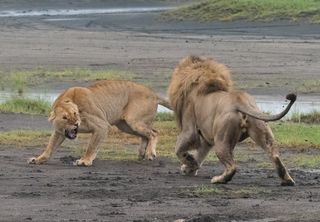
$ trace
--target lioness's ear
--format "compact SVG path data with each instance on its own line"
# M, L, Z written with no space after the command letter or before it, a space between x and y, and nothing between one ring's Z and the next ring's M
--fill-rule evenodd
M48 120L50 122L52 122L55 118L56 117L54 111L51 111L49 115Z

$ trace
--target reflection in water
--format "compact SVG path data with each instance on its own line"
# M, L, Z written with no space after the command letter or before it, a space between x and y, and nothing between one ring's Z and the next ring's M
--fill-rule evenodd
M286 106L289 103L283 99L275 100L275 96L255 96L258 107L264 112L275 114L281 112ZM311 99L299 99L299 96L298 99L292 107L288 115L289 118L294 113L298 114L305 113L310 113L314 111L320 111L320 100L315 101L315 98ZM50 93L27 92L23 95L27 98L42 99L48 101L52 103L58 96L60 92ZM12 93L7 92L3 91L0 91L0 103L2 103L13 96ZM158 105L158 112L171 112L165 107Z

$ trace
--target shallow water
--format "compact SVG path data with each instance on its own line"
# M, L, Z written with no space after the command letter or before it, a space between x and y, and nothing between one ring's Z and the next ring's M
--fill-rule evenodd
M284 99L280 96L258 95L255 96L258 107L264 112L275 114L281 112L289 102ZM298 99L292 107L287 116L288 118L294 114L310 113L316 111L320 112L320 98L313 96L298 96ZM45 93L33 92L27 92L23 95L27 98L40 99L48 101L51 103L57 98L60 92L49 92ZM13 95L12 93L5 91L0 91L0 104L11 98ZM158 112L170 112L170 110L160 105L158 107Z
M127 8L115 8L93 9L59 9L37 10L14 10L0 11L0 17L24 17L29 16L27 17L34 16L71 16L78 15L99 14L110 14L131 13L135 13L154 12L158 12L168 10L174 8L172 7L129 7Z

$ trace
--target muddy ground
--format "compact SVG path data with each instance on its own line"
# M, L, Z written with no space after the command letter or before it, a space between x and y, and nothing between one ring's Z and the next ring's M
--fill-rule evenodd
M299 169L292 169L291 172L297 183L296 187L281 187L273 169L258 167L254 158L264 156L263 151L249 152L253 160L244 162L238 161L239 171L228 185L210 185L210 177L221 172L222 168L217 164L205 164L197 177L189 177L180 175L177 162L173 160L159 157L156 161L116 161L96 160L93 167L86 168L72 166L72 161L76 158L70 155L70 151L59 150L49 163L41 166L27 165L25 159L41 151L33 147L18 150L13 147L1 147L0 164L1 221L172 221L183 218L189 221L319 221L320 197L320 172L310 172ZM207 194L204 189L212 189ZM245 152L245 148L238 148Z
M273 169L259 165L260 160L267 161L266 155L260 150L251 150L247 147L239 147L238 150L252 156L248 161L238 161L239 171L229 185L210 185L210 177L221 172L222 168L220 164L206 163L196 177L187 177L179 175L179 165L176 160L160 157L152 162L99 160L99 155L93 167L87 168L71 166L75 157L70 150L59 149L47 165L35 166L26 164L26 159L41 152L39 147L18 148L0 144L0 221L173 221L179 219L190 221L320 221L320 171L313 169L303 169L290 165L291 173L297 183L295 187L282 187ZM319 80L320 58L320 26L287 22L261 23L236 22L230 23L200 23L189 21L164 21L159 18L159 13L126 13L121 15L113 14L103 15L16 17L0 17L0 69L3 75L9 75L11 70L43 68L54 69L81 68L125 70L134 74L133 80L149 85L157 91L164 93L174 66L179 59L190 54L195 54L211 56L226 64L232 69L237 86L243 88L256 95L268 95L282 97L289 91L298 92L304 80ZM145 5L146 1L54 1L14 1L1 1L1 10L27 10L74 8L127 7L134 5ZM51 128L45 117L0 113L0 131L24 129L45 130ZM55 81L33 87L42 90L61 90L68 86L87 83L76 81L67 83ZM173 6L184 1L148 1L148 6ZM293 157L297 153L283 148L282 152L285 158ZM309 93L303 96L312 95L315 99L319 94ZM317 156L319 151L312 150Z

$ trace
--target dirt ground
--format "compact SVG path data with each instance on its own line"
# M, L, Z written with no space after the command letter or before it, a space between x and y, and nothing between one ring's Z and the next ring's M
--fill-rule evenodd
M172 221L183 218L189 221L319 221L320 197L320 171L290 170L297 183L296 187L281 187L273 169L268 169L256 166L257 161L238 162L239 171L228 185L210 185L210 177L222 171L221 165L205 164L197 177L189 177L180 175L177 161L160 157L154 161L116 161L96 160L93 167L86 168L72 166L72 161L76 158L70 155L70 151L59 150L49 163L41 166L27 165L26 159L41 151L33 147L18 150L13 147L1 147L0 164L1 221ZM264 155L262 151L250 152L251 157ZM216 189L211 193L201 192L201 188L207 188Z
M178 161L161 157L154 161L123 161L99 160L99 155L92 168L72 167L72 162L75 158L70 150L59 149L48 164L39 166L27 165L26 159L41 152L39 147L18 148L0 144L0 221L173 221L179 219L193 221L320 221L320 171L316 169L301 169L290 165L290 171L296 182L296 187L281 187L280 182L272 168L262 167L257 160L267 160L263 151L257 150L252 151L247 147L239 147L237 151L250 156L249 161L238 161L239 171L228 185L210 185L210 177L223 171L221 165L207 162L200 171L198 177L188 177L180 175ZM282 97L290 91L297 92L305 80L319 80L320 60L320 26L285 22L267 23L252 23L242 22L224 23L218 22L208 23L165 21L159 19L159 13L126 13L121 15L113 14L99 15L16 17L0 17L0 69L3 75L8 75L11 70L43 67L56 69L75 68L109 69L124 70L135 74L132 80L149 85L157 91L165 93L173 67L183 57L191 54L211 56L226 64L232 69L237 86L246 89L255 95L268 95ZM0 10L36 10L43 9L80 8L123 7L136 5L145 6L147 1L54 1L14 1L1 1ZM45 117L16 114L0 113L0 131L27 129L42 130L51 128ZM61 90L78 82L65 83L57 81L38 86L41 89ZM147 6L173 6L186 1L148 1ZM284 149L282 153L285 159L294 156L297 152ZM316 98L319 94L309 93L304 95Z

